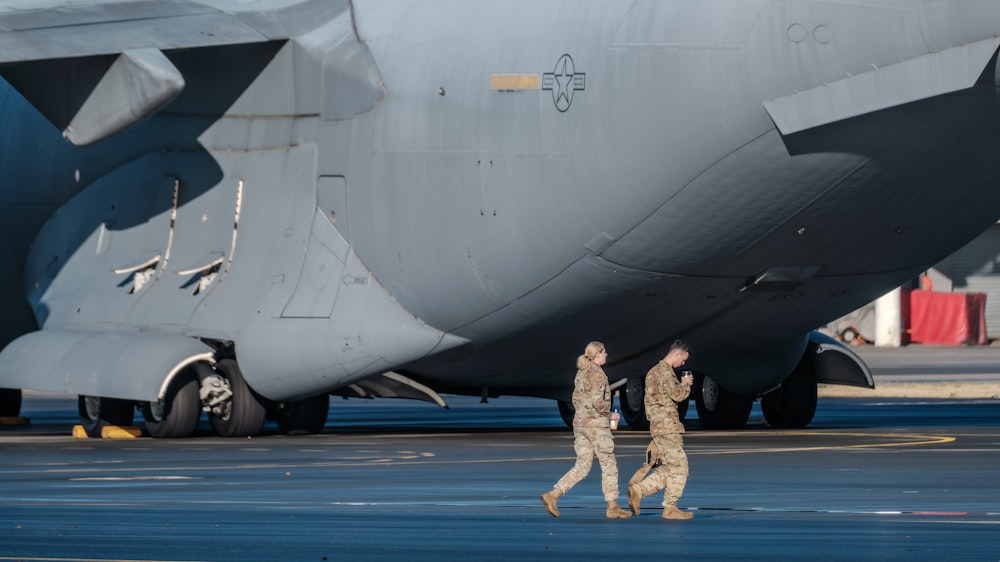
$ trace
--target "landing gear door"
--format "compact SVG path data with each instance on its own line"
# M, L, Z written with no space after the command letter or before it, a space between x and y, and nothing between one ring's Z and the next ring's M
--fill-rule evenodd
M317 208L313 221L302 271L294 293L282 312L283 318L330 318L335 303L349 248L345 239L336 231L323 209Z
M832 338L814 330L810 335L810 341L807 354L816 374L817 383L854 386L866 388L874 388L875 384L869 368L860 357L847 347Z

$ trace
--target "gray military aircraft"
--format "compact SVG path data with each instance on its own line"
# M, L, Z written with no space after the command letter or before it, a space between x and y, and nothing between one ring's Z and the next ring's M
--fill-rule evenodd
M976 236L1000 217L1000 104L997 63L1000 6L993 0L579 0L575 2L427 0L39 0L0 2L0 191L3 324L0 328L0 415L17 414L23 388L78 394L82 423L91 434L106 424L130 424L138 404L152 436L188 436L204 409L219 436L255 435L269 417L284 431L320 431L333 395L420 398L446 405L440 394L549 396L568 417L575 358L591 339L606 343L626 422L642 428L642 377L678 336L692 345L698 416L710 428L742 425L757 397L771 425L806 426L815 414L817 382L872 386L871 374L855 354L812 330L907 281Z

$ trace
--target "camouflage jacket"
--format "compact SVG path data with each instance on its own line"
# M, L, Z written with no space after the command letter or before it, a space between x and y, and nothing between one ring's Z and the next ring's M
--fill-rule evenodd
M608 378L600 366L593 364L578 371L575 378L575 386L572 401L575 411L573 426L578 427L595 428L599 427L608 428L611 415L611 395L609 389Z
M688 398L690 393L690 386L679 381L675 375L673 368L662 359L646 374L644 402L647 419L650 421L650 433L655 436L669 434L684 433L685 429L678 416L677 403Z

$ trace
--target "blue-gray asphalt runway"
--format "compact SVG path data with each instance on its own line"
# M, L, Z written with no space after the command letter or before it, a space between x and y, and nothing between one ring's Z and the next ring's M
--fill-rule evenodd
M696 418L686 438L692 474L680 506L695 512L693 521L662 521L658 496L644 499L642 515L626 520L605 520L598 468L559 502L562 518L547 516L538 498L573 464L572 438L550 401L504 397L479 405L478 399L450 397L451 411L409 401L332 401L330 421L322 434L309 436L266 435L251 439L220 439L207 435L184 440L82 440L69 437L76 402L61 396L27 395L24 408L32 425L0 429L0 560L194 560L584 560L725 559L748 560L1000 560L1000 401L821 399L816 419L807 430L769 430L756 407L746 430L721 432L699 430ZM648 435L625 430L616 433L616 450L623 483L639 464Z
M909 346L898 348L882 348L866 345L852 348L872 370L876 385L890 384L900 382L988 382L995 383L1000 380L1000 348L989 346L958 347L954 346Z

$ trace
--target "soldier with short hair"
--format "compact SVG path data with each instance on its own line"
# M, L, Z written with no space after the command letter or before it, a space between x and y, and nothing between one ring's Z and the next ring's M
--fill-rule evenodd
M679 380L673 371L685 363L691 352L685 341L677 340L670 346L665 357L649 370L646 376L644 402L647 419L650 423L651 443L647 451L647 462L630 481L627 494L630 511L637 516L640 512L641 499L663 489L664 493L662 518L672 520L686 520L693 517L692 513L677 509L677 502L683 493L688 475L688 460L683 448L682 434L686 431L678 416L677 403L689 397L693 378L690 372ZM649 466L653 467L652 473L646 476Z
M572 402L575 409L573 424L574 436L574 447L577 457L575 465L557 482L552 490L541 495L541 500L547 512L558 519L557 500L589 473L595 455L598 459L602 474L602 488L607 505L606 518L628 518L631 514L618 506L619 491L617 466L614 454L614 441L609 425L610 420L619 420L619 413L611 413L611 396L608 379L601 366L605 364L607 355L604 345L599 342L590 342L578 360Z

